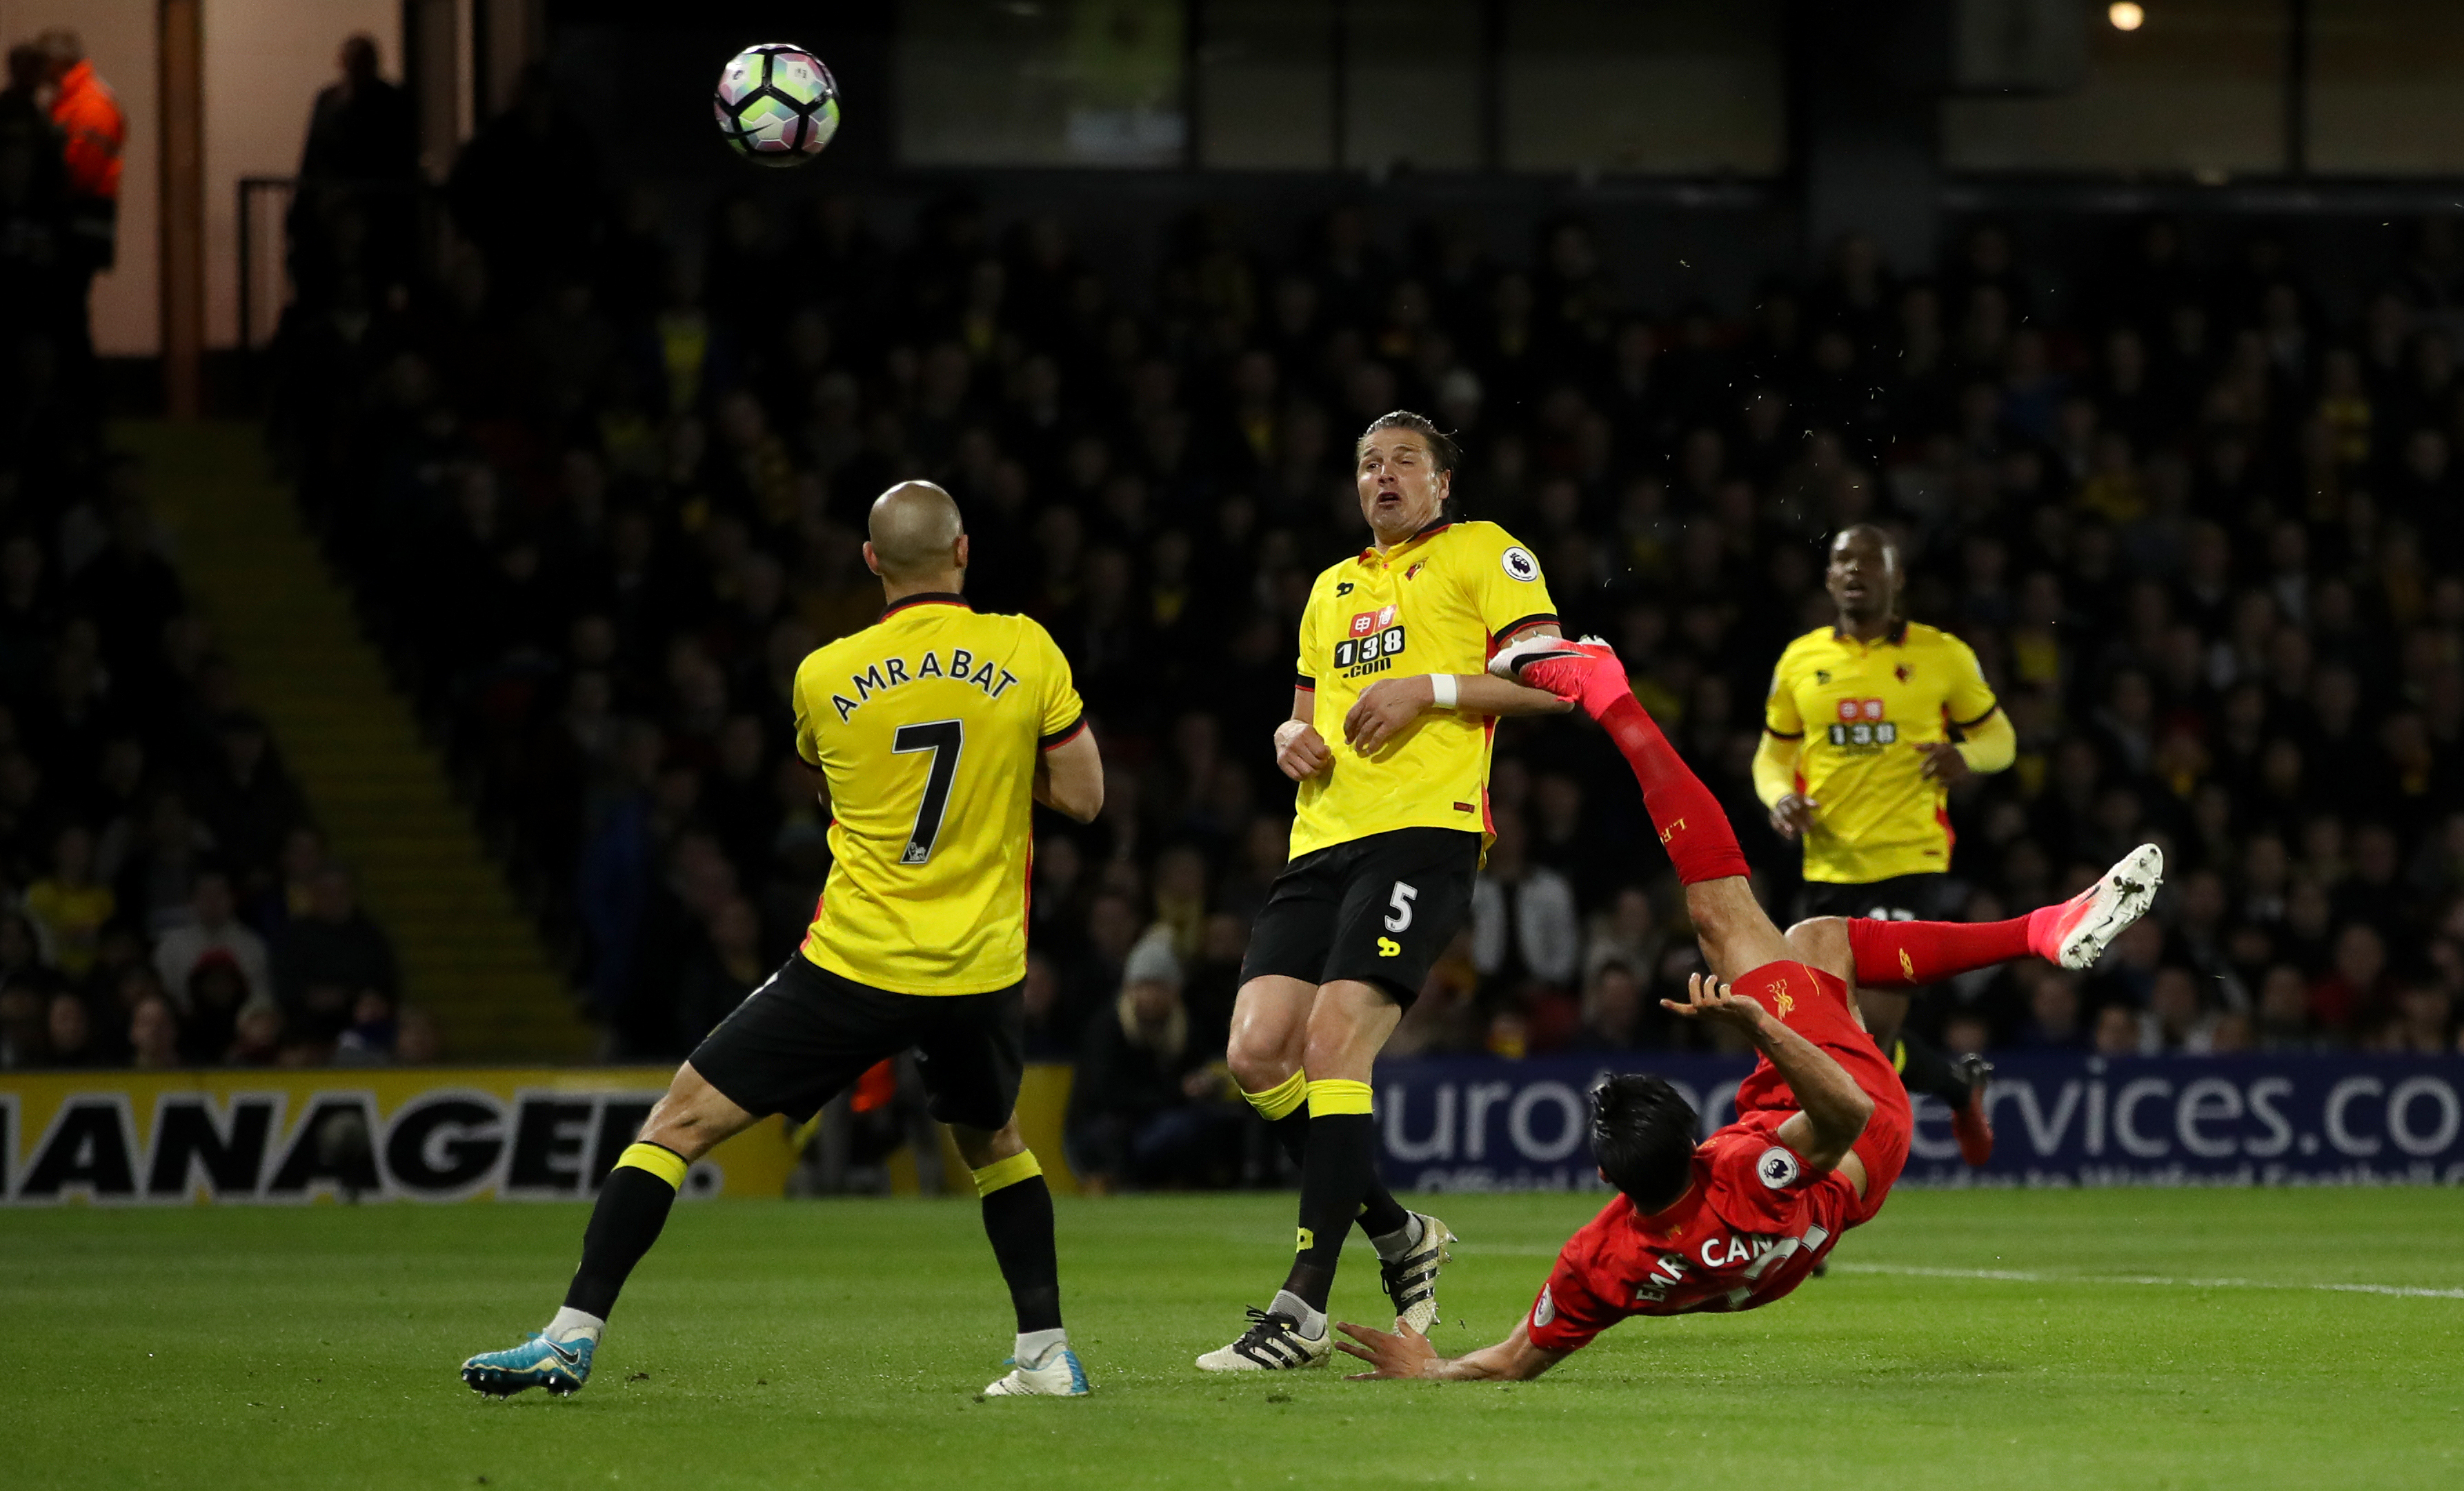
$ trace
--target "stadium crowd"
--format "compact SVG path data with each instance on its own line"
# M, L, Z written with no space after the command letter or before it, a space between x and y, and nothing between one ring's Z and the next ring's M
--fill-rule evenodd
M1196 210L1167 228L1153 285L1109 283L1052 216L996 224L964 197L933 203L894 240L849 196L724 197L699 225L674 221L652 186L607 186L539 87L468 146L445 192L453 248L432 274L387 278L347 197L302 235L303 293L281 333L281 424L310 508L558 931L618 1052L679 1054L796 940L826 869L825 811L788 747L786 684L806 650L871 621L878 593L857 552L869 498L897 477L929 476L958 494L974 536L973 600L1039 616L1069 652L1112 770L1108 808L1091 829L1046 820L1036 850L1028 998L1038 1056L1080 1062L1077 1129L1094 1169L1153 1177L1221 1151L1206 1122L1247 922L1284 861L1289 800L1265 743L1287 708L1295 620L1313 572L1366 541L1348 473L1351 433L1388 407L1427 408L1463 435L1459 511L1503 522L1539 552L1567 625L1617 643L1644 698L1731 807L1775 904L1793 896L1792 850L1769 833L1747 775L1771 664L1788 639L1831 618L1819 577L1824 535L1859 518L1884 523L1906 558L1909 611L1969 640L2019 731L2016 769L1963 787L1953 808L1967 915L1993 918L2061 896L2143 837L2165 844L2174 870L2163 910L2085 976L2028 966L1969 977L1918 1015L1951 1048L2453 1050L2464 970L2464 387L2455 370L2464 264L2450 224L2430 221L2354 322L2332 324L2276 237L2227 230L2203 261L2170 221L2138 224L2101 264L2025 265L2001 226L1967 225L1939 265L1899 272L1852 236L1804 281L1770 281L1744 318L1624 301L1580 218L1537 224L1529 261L1492 258L1464 227L1335 208L1293 245L1253 243L1231 212ZM1621 768L1596 736L1562 719L1502 728L1492 794L1497 833L1468 931L1397 1037L1418 1052L1618 1050L1683 1041L1656 1005L1695 957ZM532 165L551 134L562 140L552 190Z
M187 592L143 501L142 470L104 440L103 394L87 324L87 286L112 257L119 114L73 33L54 31L9 53L10 88L0 95L0 1066L371 1063L433 1057L435 1030L417 1011L399 1011L392 953L384 932L356 905L348 869L329 858L309 811Z
M292 216L295 286L274 354L273 430L312 516L621 1056L680 1054L794 945L827 869L826 812L789 748L786 685L806 651L872 620L879 594L858 553L869 500L897 477L929 476L959 496L974 537L973 600L1042 618L1071 656L1113 777L1096 825L1044 820L1035 861L1028 998L1035 1055L1080 1063L1073 1127L1089 1169L1137 1180L1195 1179L1228 1164L1220 1056L1247 922L1284 861L1289 798L1265 744L1288 705L1295 620L1313 573L1366 541L1348 473L1351 433L1389 407L1425 408L1463 436L1458 511L1505 523L1540 555L1567 626L1616 642L1645 702L1727 802L1774 906L1794 898L1793 849L1770 833L1747 775L1771 664L1790 637L1831 619L1819 581L1824 536L1860 518L1898 536L1911 613L1969 641L2019 732L2019 762L1953 799L1966 914L1994 918L2062 895L2143 837L2164 843L2174 869L2162 910L2084 976L2032 965L1970 976L1916 1016L1952 1050L2453 1049L2464 966L2463 251L2449 221L2421 222L2356 318L2336 320L2263 227L2136 223L2100 262L2022 263L2006 227L1963 224L1937 266L1890 266L1850 236L1809 276L1765 282L1747 315L1626 301L1579 216L1534 223L1529 257L1493 257L1471 226L1338 207L1291 244L1256 242L1230 210L1194 210L1164 228L1153 284L1111 283L1050 215L996 224L964 196L935 201L892 237L849 195L729 195L690 224L649 184L612 185L537 77L465 149L440 197L436 254L407 252L391 147L320 99L328 149ZM315 900L297 813L183 830L229 796L166 783L279 768L218 688L209 645L100 470L49 471L21 420L5 589L52 598L11 683L19 772L75 787L76 823L18 829L12 869L114 883L122 939L213 915L213 888L276 934ZM1696 965L1677 901L1616 756L1563 717L1502 728L1475 919L1405 1022L1397 1049L1509 1056L1681 1044L1655 1001ZM97 657L117 698L185 689L195 709L145 711L140 735L51 723ZM233 871L156 884L147 856L208 830ZM151 610L72 600L143 582Z

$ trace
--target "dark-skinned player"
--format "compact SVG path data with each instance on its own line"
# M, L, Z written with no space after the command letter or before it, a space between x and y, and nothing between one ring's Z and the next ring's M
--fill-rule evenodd
M1802 843L1804 885L1798 914L1902 922L1944 915L1953 840L1947 808L1948 788L1970 775L2005 770L2015 758L2015 735L1967 645L1952 635L1907 619L1903 608L1903 577L1897 549L1881 528L1860 524L1840 531L1830 546L1825 581L1836 608L1836 621L1791 643L1774 670L1752 777L1777 833ZM1991 1068L1973 1054L1953 1062L1905 1025L1914 992L1946 975L1911 955L1894 976L1859 982L1859 1002L1874 1039L1892 1057L1909 1091L1933 1095L1949 1107L1962 1154L1969 1165L1984 1165L1993 1147L1983 1093Z

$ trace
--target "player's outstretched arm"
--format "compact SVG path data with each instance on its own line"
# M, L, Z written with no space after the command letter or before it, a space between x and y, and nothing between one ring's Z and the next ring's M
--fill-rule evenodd
M1373 1370L1353 1375L1349 1380L1412 1379L1430 1380L1528 1380L1535 1378L1571 1353L1540 1348L1529 1340L1528 1320L1520 1320L1507 1340L1451 1360L1441 1356L1425 1336L1406 1326L1397 1333L1342 1322L1336 1328L1352 1340L1335 1342L1337 1348L1372 1365Z
M1034 776L1034 800L1081 822L1091 822L1101 812L1106 796L1103 764L1091 727L1082 727L1068 739L1043 752Z
M1778 1137L1818 1173L1841 1167L1869 1121L1875 1105L1837 1062L1773 1017L1756 1000L1732 994L1730 987L1697 974L1690 976L1688 1001L1662 1000L1663 1007L1684 1018L1725 1023L1740 1031L1776 1067L1799 1104L1800 1111L1779 1127ZM1861 1164L1851 1176L1862 1193Z
M1485 674L1426 674L1380 681L1364 691L1343 721L1347 742L1364 755L1375 754L1425 712L1441 707L1470 715L1507 716L1565 713L1573 704L1550 693ZM1441 679L1451 680L1452 700L1441 706L1437 702Z

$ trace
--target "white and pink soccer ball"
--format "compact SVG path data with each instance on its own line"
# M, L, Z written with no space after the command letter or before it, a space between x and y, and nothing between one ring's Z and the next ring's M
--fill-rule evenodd
M760 44L738 53L724 68L714 97L715 117L722 133L736 152L759 164L781 167L802 164L816 155L831 141L841 121L837 90L829 71L818 57L794 44Z

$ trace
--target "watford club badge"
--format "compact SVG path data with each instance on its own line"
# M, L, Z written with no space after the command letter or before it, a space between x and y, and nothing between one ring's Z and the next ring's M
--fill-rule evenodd
M1904 685L1908 683L1912 676L1913 670L1907 664L1903 663L1897 666L1894 670L1895 676L1901 684Z

